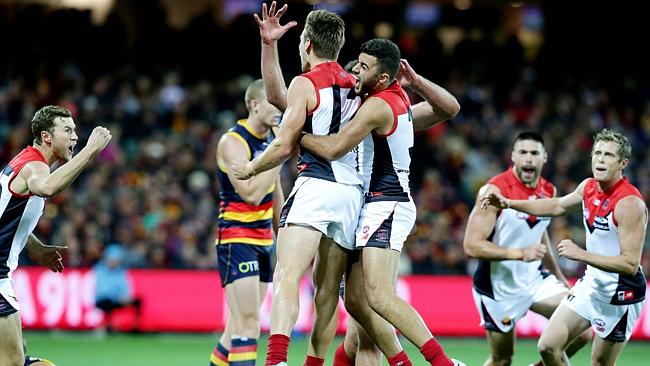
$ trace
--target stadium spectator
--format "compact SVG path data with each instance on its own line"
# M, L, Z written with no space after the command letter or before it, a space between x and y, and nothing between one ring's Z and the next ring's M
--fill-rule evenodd
M135 318L130 330L135 331L139 330L139 324L141 308L141 300L134 296L134 292L124 264L126 254L123 249L119 244L111 244L104 250L102 258L93 268L95 279L95 305L104 312L105 317L104 322L107 331L112 333L112 315L115 310L129 307L133 307L135 311Z

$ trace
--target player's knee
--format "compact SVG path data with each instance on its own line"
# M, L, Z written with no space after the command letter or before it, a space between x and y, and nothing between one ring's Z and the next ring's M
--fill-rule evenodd
M587 329L577 337L577 342L582 346L586 345L588 343L592 340L592 333L591 329Z
M556 358L562 351L562 349L556 345L552 343L547 341L543 336L538 342L537 347L539 353L544 360L549 359Z
M380 315L385 314L391 309L391 300L390 302L391 297L384 294L382 295L380 291L372 291L367 293L368 302L373 310Z
M366 303L357 300L358 297L346 296L344 301L345 307L348 312L353 318L358 319L362 319L365 311L369 310Z
M259 329L260 325L260 321L259 314L257 311L248 311L241 314L241 319L240 321L242 325L242 327L248 330L252 330Z

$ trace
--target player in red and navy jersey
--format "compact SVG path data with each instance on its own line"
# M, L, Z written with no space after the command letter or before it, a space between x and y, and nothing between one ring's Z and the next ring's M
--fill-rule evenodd
M359 77L354 91L367 97L351 122L337 133L324 136L306 134L301 141L301 146L329 160L334 160L359 145L359 168L364 179L365 199L356 233L356 248L361 250L360 259L355 262L346 279L346 308L373 339L385 355L392 355L388 363L409 365L410 361L396 339L393 330L383 324L390 323L419 348L426 360L432 365L453 365L461 363L449 359L415 309L396 295L395 288L399 257L403 244L415 223L415 207L409 189L410 150L414 142L413 127L427 127L456 115L460 108L455 98L444 89L417 75L400 56L400 51L394 43L385 39L374 39L362 44L357 64L352 71ZM400 68L405 70L403 79L428 101L418 105L418 116L417 123L408 98L397 78Z
M627 167L631 153L631 147L626 137L615 131L604 129L595 136L591 156L592 177L581 182L575 191L559 198L548 198L536 200L514 200L497 193L490 193L481 200L484 207L491 205L501 209L511 208L534 216L558 216L582 209L586 236L586 251L568 238L559 243L558 252L560 256L587 263L587 270L553 314L538 343L538 347L545 365L564 365L562 358L563 351L574 338L591 327L595 333L592 350L592 365L614 365L629 338L642 308L646 290L646 283L640 264L647 223L647 207L641 194L623 175L623 170Z
M239 365L243 366L254 365L257 355L257 342L260 332L259 310L272 277L271 251L274 240L274 229L277 230L280 209L283 199L279 174L281 165L246 181L236 179L229 168L233 161L238 159L251 160L263 152L275 136L272 130L281 117L281 112L267 101L263 81L259 79L250 84L245 93L246 106L249 112L247 119L240 120L219 141L216 154L218 179L220 188L220 205L216 237L215 241L222 285L225 289L228 308L226 328L211 356L211 366Z
M339 282L346 265L346 257L339 247L351 249L354 245L354 232L362 200L362 178L356 169L357 153L351 152L336 161L329 161L301 150L298 163L299 175L282 210L278 238L270 337L266 365L286 365L291 330L297 320L299 304L298 297L299 282L314 258L315 314L314 328L306 361L306 365L322 365L335 330L332 318L337 309ZM269 100L285 112L278 136L263 154L249 162L239 161L232 168L238 178L247 179L282 163L296 151L299 139L304 130L323 135L337 131L348 122L362 101L354 92L354 77L343 70L336 60L344 42L344 22L338 15L326 10L316 10L309 13L300 40L299 49L303 74L295 77L287 89L281 76L276 80L268 75L269 65L277 67L275 77L280 73L276 47L265 47L268 33L272 33L273 42L277 45L277 41L295 22L282 26L277 21L287 8L286 4L276 12L276 2L268 8L263 4L261 19L256 15L262 38L262 72ZM280 102L269 90L274 91L278 85L283 92ZM274 54L276 62L269 62L265 54L269 50ZM274 29L267 28L268 22L274 22Z
M29 254L40 264L45 265L55 272L61 272L63 268L59 252L67 247L45 246L32 233L44 209L45 199L56 195L70 185L81 172L109 142L111 138L110 132L104 127L96 127L92 132L85 147L73 157L74 148L78 139L70 110L56 106L46 106L36 112L31 122L34 144L24 149L10 161L0 174L0 365L11 366L19 366L28 365L39 360L24 355L19 303L12 287L12 273L16 269L20 252L27 246ZM62 166L51 172L50 167L57 161L64 162Z
M547 231L551 218L529 215L510 209L497 209L492 207L487 210L480 209L480 199L488 193L498 193L510 199L534 200L556 196L556 188L540 175L547 158L543 138L535 132L522 132L516 137L511 156L512 166L504 172L492 178L479 191L476 204L469 216L464 241L465 254L480 261L474 276L473 293L477 308L490 345L490 356L484 365L511 365L514 352L515 328L516 321L524 316L529 309L549 318L569 291L569 285L553 256ZM566 353L570 357L590 340L590 333L586 332L567 348Z

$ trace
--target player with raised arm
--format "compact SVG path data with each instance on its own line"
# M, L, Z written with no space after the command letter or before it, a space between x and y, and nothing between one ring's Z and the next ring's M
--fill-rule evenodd
M399 48L387 39L374 39L363 44L354 71L359 78L355 86L356 92L367 97L352 121L337 133L326 136L305 135L301 141L301 147L329 160L336 159L360 144L360 168L364 177L365 200L356 234L356 248L362 248L360 264L353 267L346 281L346 307L355 318L366 330L385 355L389 334L374 334L376 319L363 317L363 301L367 301L374 312L394 326L410 341L418 347L425 358L432 365L453 365L414 308L396 295L395 288L399 256L404 243L415 222L415 207L409 189L410 149L413 145L413 127L427 127L456 115L460 108L455 98L442 88L416 74L400 56ZM425 110L426 118L421 118L422 113L418 111L418 121L414 124L415 113L411 108L408 97L396 79L400 66L406 70L408 85L424 97L428 103L418 105Z
M23 248L27 245L29 253L36 262L47 266L55 272L61 272L63 268L59 252L67 247L46 246L35 237L32 233L44 209L45 199L56 195L70 185L81 172L109 142L111 138L110 132L104 127L96 127L92 132L85 147L73 157L74 150L78 139L71 113L67 109L56 106L47 106L38 110L32 119L31 126L34 139L33 145L25 148L9 162L0 175L0 247L0 366L19 366L28 365L39 360L25 357L23 345L19 303L12 288L12 274L18 263L18 257ZM65 163L51 173L50 168L57 160Z
M217 235L215 241L222 285L225 289L228 308L226 328L211 356L211 366L242 365L254 364L257 356L257 342L260 332L260 307L272 278L271 250L273 245L273 231L277 231L281 206L284 200L279 175L281 165L246 181L236 179L228 168L236 159L250 160L259 155L272 141L275 136L272 129L281 117L280 111L266 100L264 84L260 78L251 83L245 93L246 106L249 113L247 118L241 120L220 138L216 151L217 173L220 189L220 199Z
M553 314L538 343L538 347L545 366L567 365L562 357L565 349L580 334L591 327L595 333L592 350L592 365L614 365L628 340L642 308L646 290L646 283L640 264L647 223L647 207L640 193L623 175L623 170L627 167L631 153L631 148L626 136L605 128L595 136L591 156L592 178L585 179L574 191L562 197L533 200L511 199L498 192L490 192L481 199L482 207L494 206L500 209L511 209L536 216L559 216L582 209L586 238L586 250L581 248L570 239L562 240L558 245L558 254L569 259L581 261L587 264L585 274L575 285Z
M314 351L306 359L306 365L322 365L327 344L318 338L331 339L336 328L331 326L333 314L337 311L339 282L346 265L346 254L337 245L351 250L354 246L354 232L362 200L362 180L356 168L357 155L354 151L333 162L303 151L300 156L298 177L282 211L277 248L277 264L274 276L274 287L270 336L266 365L286 364L289 337L298 315L298 286L301 278L318 252L313 276L315 288L315 329L311 344L324 346ZM303 130L324 134L335 131L348 122L362 101L354 92L354 77L345 72L336 61L344 42L344 22L339 16L326 10L317 10L309 13L300 40L299 49L303 74L294 78L287 91L286 108L278 136L260 156L248 162L240 161L234 163L231 168L238 179L247 179L283 163L295 152ZM276 16L274 1L269 10ZM265 83L272 82L263 72ZM263 18L268 10L263 4ZM286 10L286 6L278 10L280 14ZM272 93L266 93L271 101Z
M474 276L473 293L478 312L490 346L490 355L484 365L510 365L514 353L515 323L530 310L549 318L568 292L569 286L554 257L547 231L551 218L527 215L511 209L498 210L492 207L487 210L480 209L480 199L486 194L496 192L512 199L536 199L555 196L556 188L540 175L547 158L542 135L532 132L522 132L516 137L511 156L512 166L504 172L492 178L479 191L476 204L469 216L464 241L465 254L480 260ZM567 348L566 353L570 357L590 340L590 332L585 332Z

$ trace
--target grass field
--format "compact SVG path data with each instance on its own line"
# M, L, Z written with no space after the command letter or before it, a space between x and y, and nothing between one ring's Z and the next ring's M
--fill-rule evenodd
M207 366L209 355L218 336L214 334L191 335L187 334L159 334L129 335L123 334L99 336L94 333L26 332L28 344L28 354L48 358L60 366L140 366L145 365L168 366ZM441 338L440 341L450 355L463 361L469 366L482 365L488 352L488 348L484 339ZM618 366L637 366L650 365L650 342L633 342L628 344L618 362ZM538 360L534 340L517 340L515 357L513 361L513 366L526 365ZM307 339L301 336L293 336L289 358L289 364L293 366L301 366L307 350ZM406 341L402 340L407 352L415 365L427 365L418 351ZM585 349L573 358L573 366L589 365L590 349ZM260 342L260 351L258 355L258 365L263 365L267 339L265 335ZM331 366L332 350L325 364Z

